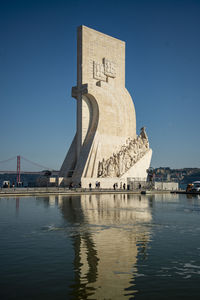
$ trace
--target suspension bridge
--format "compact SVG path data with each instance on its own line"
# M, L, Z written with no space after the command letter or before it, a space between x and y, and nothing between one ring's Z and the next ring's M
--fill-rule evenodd
M0 174L16 174L17 176L17 182L20 182L21 180L21 174L40 174L45 172L48 171L56 173L58 172L54 170L53 169L46 166L44 166L38 163L24 157L25 156L18 155L13 157L12 157L2 161L0 161ZM30 165L32 169L37 167L37 171L31 171L23 170L23 167L24 163L28 164L30 168ZM9 167L8 169L8 165L10 165L10 162L13 169L13 163L17 164L16 165L16 169L11 171Z

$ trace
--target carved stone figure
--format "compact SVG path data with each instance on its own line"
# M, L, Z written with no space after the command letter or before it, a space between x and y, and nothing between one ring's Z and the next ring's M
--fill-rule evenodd
M141 130L140 134L142 138L142 139L146 139L148 142L148 138L145 130L145 127L142 127Z
M116 176L115 172L115 168L114 161L113 157L110 157L107 170L107 176L110 177L115 177Z
M102 177L103 173L103 162L99 162L98 167L98 177Z

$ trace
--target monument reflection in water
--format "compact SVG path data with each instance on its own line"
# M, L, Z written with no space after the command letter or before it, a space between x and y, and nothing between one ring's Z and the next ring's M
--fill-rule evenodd
M136 262L137 264L137 257L139 253L145 256L147 244L150 238L149 225L152 219L151 214L150 202L147 198L142 196L116 195L84 195L80 197L67 198L63 197L58 199L63 216L72 225L71 232L75 254L74 261L75 283L71 286L73 295L75 299L115 299L122 299L134 294L134 278L137 273ZM129 291L130 285L132 289Z
M200 244L199 240L200 226L200 196L165 194L141 196L137 195L119 195L111 195L66 197L55 195L43 197L21 197L17 198L7 197L0 197L0 235L1 239L0 256L1 261L0 276L0 299L27 299L31 300L40 299L71 299L138 299L142 300L151 299L199 299L200 257Z

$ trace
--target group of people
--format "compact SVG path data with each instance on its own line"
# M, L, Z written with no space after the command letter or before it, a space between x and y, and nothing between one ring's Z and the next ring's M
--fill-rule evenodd
M126 184L124 183L123 185L122 183L121 181L120 186L119 188L125 190L126 188ZM99 189L100 187L100 182L96 181L95 186L95 188ZM115 190L118 189L118 183L114 183L113 185L113 189ZM92 183L89 183L89 190L92 190ZM127 189L129 189L129 185L127 185Z
M135 139L128 139L125 145L122 146L119 152L115 153L109 158L107 160L103 159L100 163L99 161L98 170L98 177L119 177L121 176L133 166L139 159L143 157L148 150L149 149L149 145L148 138L146 134L144 126L143 128L142 126L140 135Z
M100 183L101 182L97 181L95 183L95 188L98 189L100 188ZM89 188L91 191L92 187L92 183L89 183Z
M17 183L13 182L12 183L11 185L10 181L4 181L2 187L5 188L9 188L13 187L11 188L19 187L23 187L23 182L15 182Z
M124 182L123 186L121 181L120 185L120 189L121 189L125 190L126 189L126 185ZM113 189L116 190L118 187L118 183L114 183L113 185ZM130 186L128 185L127 184L127 189L130 189L128 187Z

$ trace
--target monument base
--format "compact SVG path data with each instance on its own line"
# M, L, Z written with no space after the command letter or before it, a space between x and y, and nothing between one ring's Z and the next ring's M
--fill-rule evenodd
M123 187L124 183L127 189L127 184L130 180L132 181L136 180L137 181L146 181L147 177L147 172L145 171L149 168L151 160L152 155L152 151L150 148L147 153L133 166L124 174L120 177L115 177L111 178L107 177L106 178L96 177L90 178L86 177L82 177L81 180L81 187L83 188L87 188L88 190L90 183L91 185L92 190L93 189L97 187L97 182L100 183L100 188L107 189L113 189L115 183L118 189ZM72 182L72 178L68 177L69 178L63 178L61 185L65 186L69 186L71 182L74 186L74 183Z

